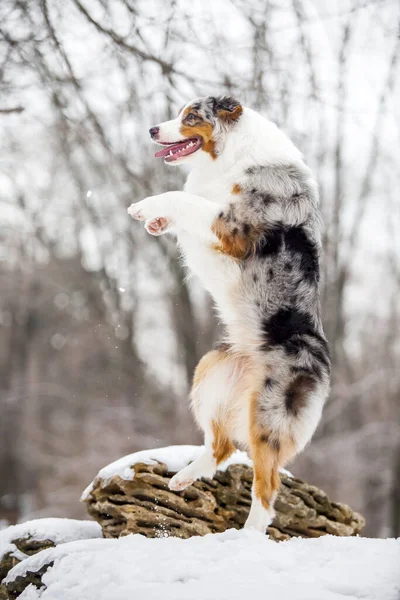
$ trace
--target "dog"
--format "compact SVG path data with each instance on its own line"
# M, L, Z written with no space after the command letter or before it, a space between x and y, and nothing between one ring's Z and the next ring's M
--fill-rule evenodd
M226 332L223 341L201 359L195 371L191 395L191 404L195 418L204 433L204 453L175 475L169 483L171 490L182 490L201 477L211 478L219 465L233 453L236 447L245 447L252 458L254 471L251 508L245 526L265 533L274 516L274 504L280 482L279 470L306 446L317 427L330 386L330 353L321 322L319 293L320 225L317 185L299 150L274 123L230 97L208 97L187 103L175 118L150 129L151 140L162 147L155 155L171 165L188 165L190 169L184 189L152 196L130 206L128 211L133 218L142 221L151 235L175 234L187 268L198 276L212 297Z

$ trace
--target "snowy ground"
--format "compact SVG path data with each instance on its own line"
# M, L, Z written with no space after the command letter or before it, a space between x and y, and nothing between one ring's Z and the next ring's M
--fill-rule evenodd
M137 535L116 539L98 539L102 534L99 525L93 522L56 519L43 519L8 528L0 533L0 556L11 551L22 561L10 571L5 581L12 581L28 572L36 572L44 566L52 564L42 577L43 587L39 589L30 584L19 597L24 600L107 600L114 598L121 600L400 600L400 540L349 538L327 536L316 539L295 539L277 544L258 532L229 530L223 533L188 539L168 538L150 539ZM195 446L178 446L140 452L124 457L101 470L97 477L105 481L116 475L126 479L134 478L134 465L139 462L150 464L156 461L164 462L171 472L179 470L198 456L203 448ZM51 539L58 545L30 557L20 556L12 540L29 536L37 540ZM252 464L245 453L237 452L223 465L222 469L233 463ZM90 493L91 485L83 494Z
M246 599L291 600L398 600L400 596L400 540L324 537L317 539L295 539L277 544L257 532L230 530L224 533L182 540L177 538L151 539L136 535L116 540L100 539L74 542L49 549L27 559L9 572L6 582L53 561L53 565L42 578L45 588L37 589L31 585L20 596L21 600L105 600L113 598L120 600L242 600Z
M13 541L19 539L29 539L33 541L40 541L49 540L53 541L55 545L62 544L78 540L85 540L102 537L102 531L100 525L93 521L86 521L58 518L48 518L44 519L39 519L8 527L0 532L0 562L5 554L10 553L19 560L23 560L28 557L17 548Z

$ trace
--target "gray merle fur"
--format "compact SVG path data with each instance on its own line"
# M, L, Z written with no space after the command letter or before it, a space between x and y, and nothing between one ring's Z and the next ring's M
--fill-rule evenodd
M307 404L309 395L320 384L328 385L330 369L330 357L328 345L325 339L320 318L319 295L320 260L319 217L317 206L317 188L308 168L297 165L269 165L255 165L247 169L240 181L241 198L231 203L219 216L225 221L234 237L238 232L254 241L241 261L243 292L255 309L260 342L259 351L265 353L267 361L279 361L280 386L271 386L271 378L266 377L260 411L280 410L283 405L287 413L296 417Z

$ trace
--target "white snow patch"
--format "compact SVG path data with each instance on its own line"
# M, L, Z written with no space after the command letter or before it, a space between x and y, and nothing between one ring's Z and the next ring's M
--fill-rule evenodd
M44 518L30 521L9 527L0 532L0 561L6 553L11 553L19 560L24 560L28 556L17 549L16 545L11 542L16 539L24 539L29 538L34 541L51 540L57 545L75 541L102 537L102 531L100 525L93 521L85 521L62 518Z
M181 445L140 451L126 456L119 459L101 469L96 478L102 480L105 484L115 476L119 476L121 479L130 480L134 479L134 471L133 466L138 463L151 465L157 462L164 463L171 472L176 472L182 469L197 458L204 449L204 446ZM230 458L219 466L218 470L225 471L231 464L244 464L252 467L252 462L246 452L237 450ZM82 493L81 500L84 501L93 489L94 481ZM280 471L291 477L291 474L287 471L283 469Z
M400 560L400 540L389 539L345 538L327 536L316 539L295 539L277 544L261 534L247 530L229 530L221 534L214 534L182 540L177 538L151 539L138 535L117 539L105 539L74 542L46 550L27 559L12 569L5 580L9 582L29 571L36 571L53 560L54 564L43 576L42 580L46 587L38 589L31 585L20 596L21 600L96 600L144 598L148 600L241 600L245 597L278 600L398 600L400 589L399 568Z

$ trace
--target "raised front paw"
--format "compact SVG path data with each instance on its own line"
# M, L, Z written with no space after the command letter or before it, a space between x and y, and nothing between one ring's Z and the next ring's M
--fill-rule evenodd
M144 218L141 212L140 206L142 202L138 202L138 203L133 204L127 209L128 215L129 213L131 217L136 220L144 220Z
M146 230L152 235L161 235L167 232L172 224L173 220L168 214L168 205L163 199L163 195L159 195L146 198L138 203L133 204L128 208L128 212L135 220L144 221Z
M156 236L162 235L162 234L167 232L170 224L168 219L164 217L155 217L157 218L147 220L145 223L145 227L149 234Z
M139 202L132 204L127 210L128 214L133 218L140 221L145 221L151 218L155 218L156 216L155 212L158 208L153 205L151 196Z

